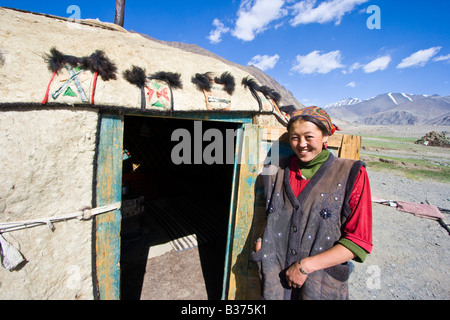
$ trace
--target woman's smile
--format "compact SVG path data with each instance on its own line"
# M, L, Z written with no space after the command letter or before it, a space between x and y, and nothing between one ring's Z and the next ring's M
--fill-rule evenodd
M291 146L294 151L302 162L308 162L314 159L318 155L322 152L323 148L323 144L328 141L328 136L324 136L322 132L314 123L307 121L301 121L303 120L293 123L290 129L290 133L289 137Z

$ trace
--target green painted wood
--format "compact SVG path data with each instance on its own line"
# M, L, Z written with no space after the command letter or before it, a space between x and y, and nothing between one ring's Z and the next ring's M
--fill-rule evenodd
M230 270L228 286L228 299L233 300L245 300L247 295L248 275L248 265L251 247L251 240L250 231L252 224L254 214L255 194L255 186L260 167L259 154L259 150L261 143L261 134L260 130L256 125L250 124L243 124L244 130L241 145L239 173L239 177L236 187L236 206L233 220L234 228L231 241L232 245L230 254Z
M215 121L229 122L238 123L246 123L251 124L253 121L253 114L244 112L223 112L217 113L209 111L203 111L201 112L174 112L170 115L152 115L150 116L169 118L174 118L190 120ZM149 116L148 114L142 113L141 116Z
M229 286L230 269L231 255L233 248L233 237L235 218L237 195L237 189L239 178L239 165L241 152L240 151L242 143L244 129L241 125L237 130L234 165L233 170L232 187L230 201L230 209L228 223L227 241L225 257L224 276L223 283L222 296L222 300L227 299Z
M96 195L97 206L107 205L121 201L122 185L122 159L123 137L123 118L118 115L99 115L102 117L101 122L98 151L97 168L97 182ZM121 214L120 209L109 213L100 215L96 217L96 274L100 300L116 300L120 299L120 242Z

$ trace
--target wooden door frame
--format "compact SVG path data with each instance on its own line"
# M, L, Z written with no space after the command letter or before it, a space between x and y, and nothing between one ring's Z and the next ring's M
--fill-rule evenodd
M94 206L101 206L122 201L122 158L125 115L100 113L99 117L97 150L94 183ZM95 217L93 228L93 271L94 293L95 299L104 300L119 300L121 287L120 278L121 271L120 260L121 240L120 236L122 219L120 209L115 211ZM250 125L253 119L244 114L240 116L232 113L228 114L179 113L165 118L180 118L195 121L220 121L240 124L240 126ZM236 179L239 169L235 160L234 176ZM155 117L154 115L138 114L130 114L130 116L138 116ZM231 202L233 208L236 196L233 192ZM234 223L230 222L229 231L234 229ZM224 286L228 281L227 275L224 275Z
M103 114L99 113L98 142L96 161L95 192L95 205L100 206L107 205L122 201L122 163L123 133L124 117L116 114ZM94 269L93 273L94 281L95 298L101 300L120 300L120 256L121 240L120 236L121 226L121 210L116 210L95 217L93 229L93 243Z

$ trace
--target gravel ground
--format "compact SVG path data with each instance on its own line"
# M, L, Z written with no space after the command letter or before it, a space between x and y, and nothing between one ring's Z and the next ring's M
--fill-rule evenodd
M417 217L412 214L401 212L394 207L373 203L373 238L374 248L372 254L368 256L364 264L355 263L355 270L350 279L350 298L354 300L445 300L450 298L450 257L448 253L450 249L450 234L436 221ZM369 167L368 172L371 185L372 196L389 200L422 203L428 202L441 208L450 209L450 196L448 184L431 181L417 181L408 179L401 175L385 171L372 171ZM450 223L450 215L444 213L446 224Z

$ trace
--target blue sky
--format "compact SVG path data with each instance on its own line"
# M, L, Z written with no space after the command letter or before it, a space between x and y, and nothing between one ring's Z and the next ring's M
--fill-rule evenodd
M124 27L163 40L196 44L229 60L243 65L254 64L271 76L293 93L296 98L304 104L322 106L349 97L367 99L382 93L397 92L416 94L429 94L450 95L450 18L450 1L444 0L275 0L205 0L141 1L126 0L125 22ZM0 6L10 7L68 17L99 19L108 22L114 22L115 0L75 1L0 0ZM71 5L77 6L79 10L72 12Z

